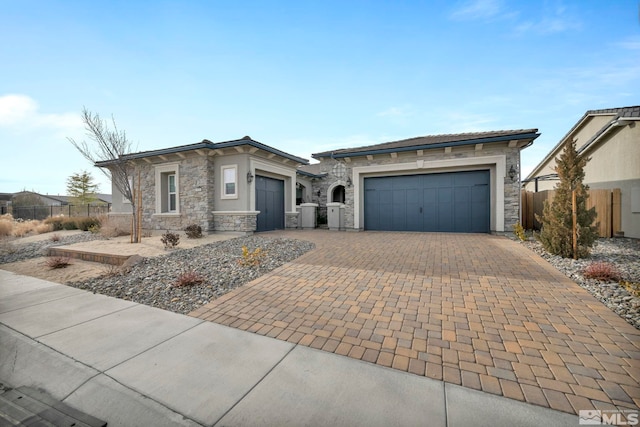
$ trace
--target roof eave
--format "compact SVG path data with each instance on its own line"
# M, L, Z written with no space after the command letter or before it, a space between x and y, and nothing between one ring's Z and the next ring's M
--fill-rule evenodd
M340 158L361 156L411 151L460 146L482 144L515 140L522 140L531 139L531 142L541 135L537 132L522 134L513 134L482 138L427 144L414 145L405 147L386 148L362 151L336 153L332 152L317 153L311 156L317 159L329 157L330 158Z
M200 149L216 149L248 145L288 159L301 164L306 164L310 163L307 159L301 158L276 149L251 139L241 139L216 143L205 140L201 141L203 142L188 145L129 154L123 157L124 160L135 160L149 157L172 154L188 151L192 151ZM119 161L121 159L105 160L93 164L98 167L107 167Z

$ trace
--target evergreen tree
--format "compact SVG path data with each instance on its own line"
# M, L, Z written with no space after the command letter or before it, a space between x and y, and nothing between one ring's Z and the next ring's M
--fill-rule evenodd
M99 186L93 182L93 178L90 173L84 171L71 175L67 180L67 195L71 197L73 204L82 205L91 204L97 200L97 193Z
M590 159L586 157L577 155L576 142L572 142L565 145L564 149L559 158L556 158L556 166L555 170L558 175L560 181L555 187L555 194L551 203L545 201L542 216L537 216L538 221L542 223L541 231L538 237L544 247L549 253L567 258L573 257L573 242L572 191L576 190L577 220L577 254L579 258L586 257L598 236L595 208L587 209L586 204L588 196L588 186L583 184L585 166Z

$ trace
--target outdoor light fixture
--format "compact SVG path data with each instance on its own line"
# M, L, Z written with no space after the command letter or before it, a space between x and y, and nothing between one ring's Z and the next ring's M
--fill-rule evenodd
M511 180L514 181L516 176L516 172L513 165L512 164L508 173Z
M252 182L254 177L252 173L251 172L250 170L247 174L247 182L250 183Z
M318 190L317 192L317 196L320 197L321 195L321 190Z
M347 186L350 187L352 186L352 182L351 177L347 177Z

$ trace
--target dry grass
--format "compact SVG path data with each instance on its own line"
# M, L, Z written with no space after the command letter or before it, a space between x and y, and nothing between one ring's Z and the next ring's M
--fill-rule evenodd
M13 219L10 214L7 214L0 216L0 237L7 237L12 235L13 225Z
M123 272L120 266L110 264L105 266L103 272L102 276L105 277L113 277L121 275Z
M32 234L43 234L52 231L52 226L43 221L35 220L29 220L25 221L21 220L15 220L10 213L0 216L0 237L7 237L11 236L18 237L23 237Z
M106 215L101 215L97 217L100 223L100 229L99 234L107 238L113 238L117 237L130 235L130 226L129 221L125 221L120 218L110 218Z
M38 234L42 234L47 233L53 231L53 226L50 224L41 223L35 227L35 232Z

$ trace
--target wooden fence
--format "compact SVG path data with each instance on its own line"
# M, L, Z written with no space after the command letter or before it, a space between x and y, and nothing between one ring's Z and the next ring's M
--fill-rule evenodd
M617 188L615 189L593 189L588 191L587 208L595 207L597 214L596 220L600 237L611 237L617 235L621 228L621 190ZM524 228L538 230L540 229L540 224L535 218L535 214L541 215L543 210L545 200L552 201L556 190L551 190L541 191L536 193L523 190L521 194L522 205L521 214L522 214L521 223Z

